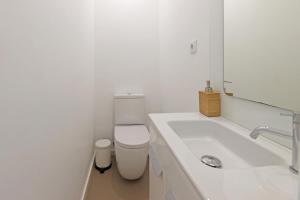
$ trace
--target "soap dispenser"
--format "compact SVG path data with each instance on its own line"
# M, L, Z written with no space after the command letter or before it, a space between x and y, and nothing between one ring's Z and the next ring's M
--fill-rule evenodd
M214 91L213 90L211 86L210 85L210 80L208 80L206 81L207 87L206 85L205 92L209 93Z
M210 84L210 80L209 79L206 83L206 86L205 91L199 91L199 111L204 115L210 117L217 117L221 115L221 100L220 93L216 91L214 91Z

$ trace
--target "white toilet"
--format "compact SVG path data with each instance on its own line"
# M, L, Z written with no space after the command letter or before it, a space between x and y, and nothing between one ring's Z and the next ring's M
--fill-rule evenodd
M120 175L124 178L130 180L134 180L140 178L144 173L147 163L149 144L150 136L148 131L145 125L145 119L146 115L145 108L145 99L143 94L118 94L114 96L115 116L115 125L114 134L115 150L117 165Z

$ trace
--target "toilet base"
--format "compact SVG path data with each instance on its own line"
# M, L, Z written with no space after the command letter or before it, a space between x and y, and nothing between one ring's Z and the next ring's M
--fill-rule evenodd
M95 168L96 169L102 174L106 171L110 169L112 166L112 162L109 166L102 168L97 166L95 162L94 166Z
M126 148L122 147L117 143L115 141L115 146L116 162L117 168L122 178L129 180L134 180L138 179L142 177L145 171L147 165L148 155L148 145L142 148L134 149Z

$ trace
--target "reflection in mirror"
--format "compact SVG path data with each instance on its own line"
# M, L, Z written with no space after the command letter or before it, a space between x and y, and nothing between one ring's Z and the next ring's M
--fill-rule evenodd
M230 95L271 105L295 111L300 113L300 14L300 0L224 0L224 81L225 92Z

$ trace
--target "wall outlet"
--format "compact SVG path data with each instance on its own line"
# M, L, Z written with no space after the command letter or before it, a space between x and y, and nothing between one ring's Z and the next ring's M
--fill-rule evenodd
M197 53L198 43L198 42L199 41L195 40L191 42L190 45L190 50L191 54L193 54Z

